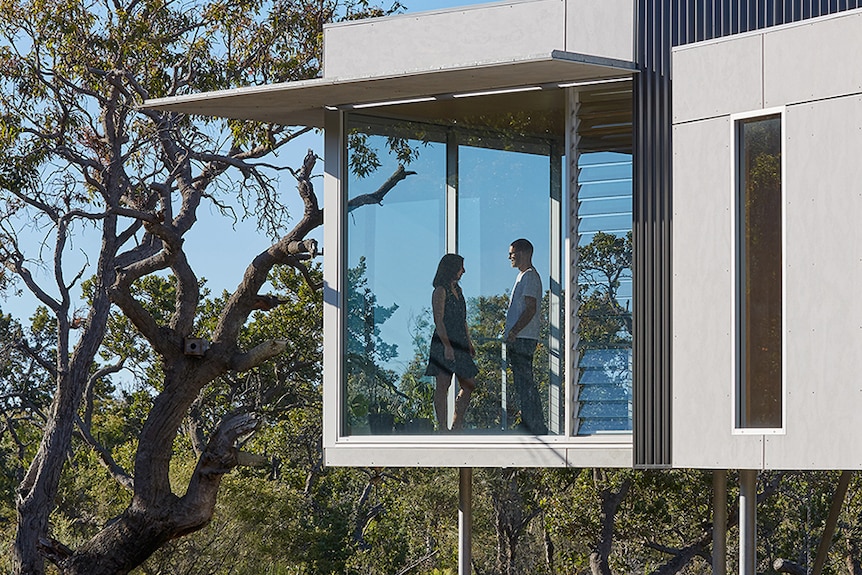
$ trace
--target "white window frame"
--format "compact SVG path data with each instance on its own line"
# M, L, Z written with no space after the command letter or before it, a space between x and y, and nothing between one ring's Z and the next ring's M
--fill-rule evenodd
M347 173L343 143L345 136L345 116L343 110L326 111L325 151L324 298L323 444L325 465L339 466L485 467L589 467L630 468L632 459L632 432L578 436L572 435L572 403L566 405L565 431L560 435L535 436L525 435L465 435L453 434L426 436L394 435L345 435L342 428L343 414L342 394L344 339L344 262L346 246L343 231L346 219L342 197L345 192L343 180ZM576 292L577 286L572 286L573 249L570 237L564 248L563 282ZM564 401L573 402L572 369L567 369L564 383ZM565 297L567 323L571 315L571 298ZM561 190L572 198L571 179ZM567 139L567 153L577 144L576 138ZM573 122L574 110L569 110L567 123ZM566 133L571 135L572 125L568 124ZM566 357L571 352L567 343ZM564 220L575 216L569 213Z
M731 320L732 330L732 377L730 394L732 403L730 427L733 435L785 435L787 426L787 299L786 289L787 285L786 238L787 231L786 212L786 188L787 184L786 171L786 105L732 114L730 116L730 151L731 229L731 291L733 300L731 308L733 316ZM738 423L741 404L740 392L742 363L741 350L742 340L740 312L742 308L740 282L740 236L741 228L740 207L739 140L739 126L742 121L776 115L780 115L781 135L781 247L782 291L781 356L781 427L773 428L760 428L740 427Z

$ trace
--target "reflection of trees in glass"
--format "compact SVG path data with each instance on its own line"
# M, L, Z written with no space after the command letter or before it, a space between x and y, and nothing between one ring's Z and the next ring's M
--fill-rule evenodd
M397 346L384 341L380 334L380 325L389 319L398 308L397 303L387 307L378 304L376 294L368 287L365 258L361 257L357 266L349 269L347 273L347 317L346 366L348 385L348 401L351 417L350 424L357 424L359 419L371 412L377 412L392 404L397 391L395 387L396 373L383 367L385 363L398 355Z
M744 401L743 425L754 427L779 427L781 423L781 308L782 304L781 235L781 142L780 115L750 121L743 124L743 154L741 160L744 219L742 230L743 282L743 327L745 336Z
M466 417L467 429L490 430L500 430L502 426L502 345L501 334L504 328L509 296L505 294L468 298L468 326L476 351L475 361L479 370L476 380L477 386L473 393ZM414 356L399 383L399 389L408 399L402 406L399 413L414 413L419 417L432 417L433 379L423 375L427 363L429 342L434 329L429 310L419 318L414 319L413 336ZM549 379L549 367L547 343L549 329L548 314L549 296L546 292L541 305L541 334L534 362L535 380L542 397L547 398ZM515 424L516 407L511 386L508 391L508 423L510 427ZM508 379L511 385L512 378L510 373Z
M628 305L620 304L619 291L623 279L631 279L632 251L632 236L630 232L624 237L602 232L597 232L590 243L579 247L580 333L580 346L585 347L601 347L631 342L632 330L632 313Z
M395 158L399 169L403 169L418 159L420 152L420 145L427 145L431 140L426 126L417 123L400 121L382 124L373 123L354 125L347 136L347 145L349 153L348 164L350 171L358 178L364 178L372 174L382 167L383 163L380 158L381 146L374 145L372 141L377 136L385 137L385 151ZM350 118L357 122L361 119L358 115Z
M632 314L627 298L621 298L619 293L623 281L630 281L632 261L632 233L627 233L624 237L598 231L589 243L579 247L579 275L580 317L578 346L580 351L579 372L579 434L586 434L609 430L626 430L631 428L631 371L630 354L632 338Z
M413 355L398 384L403 400L399 406L397 414L396 424L408 432L429 432L433 431L434 421L433 397L434 387L433 378L424 375L427 364L429 344L434 328L430 309L426 309L417 317L411 318L410 334L412 339Z
M385 341L381 335L380 326L392 317L399 305L383 306L378 304L376 293L369 287L367 274L368 254L361 254L357 265L347 271L347 350L346 358L348 417L347 424L353 428L366 424L366 416L372 432L383 433L390 432L396 423L396 412L400 422L415 417L405 414L415 402L412 395L422 395L420 387L414 386L410 389L411 395L402 393L398 388L399 379L404 383L405 377L388 367L390 361L398 357L397 345ZM404 168L418 157L418 147L412 147L406 135L399 132L386 135L383 144L370 126L355 126L348 135L349 169L357 179L368 178L385 165L380 156L386 151L395 158L397 164L391 175L373 192L358 194L348 200L347 207L348 212L361 207L365 209L382 204L383 199L400 182L416 172ZM386 414L386 419L376 416Z
M492 296L479 296L469 300L468 324L476 351L475 359L479 372L476 378L477 385L474 391L466 418L467 428L494 429L501 429L501 355L502 351L500 335L504 329L508 297L504 294Z

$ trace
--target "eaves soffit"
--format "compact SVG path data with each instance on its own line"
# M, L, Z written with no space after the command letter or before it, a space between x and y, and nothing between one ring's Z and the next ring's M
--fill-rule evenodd
M259 121L267 123L322 127L325 109L351 108L357 105L408 100L415 98L447 98L457 94L498 90L527 86L550 88L627 77L636 72L636 66L632 62L555 50L550 53L497 61L487 61L430 70L418 70L383 76L325 78L248 87L147 100L142 107L149 109L169 110L186 114Z

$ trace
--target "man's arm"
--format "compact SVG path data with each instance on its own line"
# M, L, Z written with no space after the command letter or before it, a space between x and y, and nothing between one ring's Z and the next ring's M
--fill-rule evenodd
M523 311L512 328L510 330L508 336L507 341L514 341L518 334L532 319L535 315L537 310L537 302L536 298L529 296L524 296L524 300L525 306Z

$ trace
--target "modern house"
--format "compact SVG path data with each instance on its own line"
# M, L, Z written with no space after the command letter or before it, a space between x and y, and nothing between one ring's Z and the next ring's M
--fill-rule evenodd
M325 295L324 446L328 465L482 467L529 466L739 469L746 514L753 511L753 477L761 469L861 469L862 443L852 440L862 403L862 355L853 352L862 345L862 235L857 217L862 211L862 6L859 0L510 0L491 4L330 25L325 30L324 75L318 79L150 101L148 105L199 114L322 127L325 132ZM462 433L446 433L433 419L433 378L424 374L432 328L431 284L440 256L451 251L465 257L463 287L479 373ZM534 244L533 262L542 279L542 332L533 365L548 434L524 433L500 332L516 272L506 259L510 242L523 236ZM743 521L743 548L753 541L753 519Z

